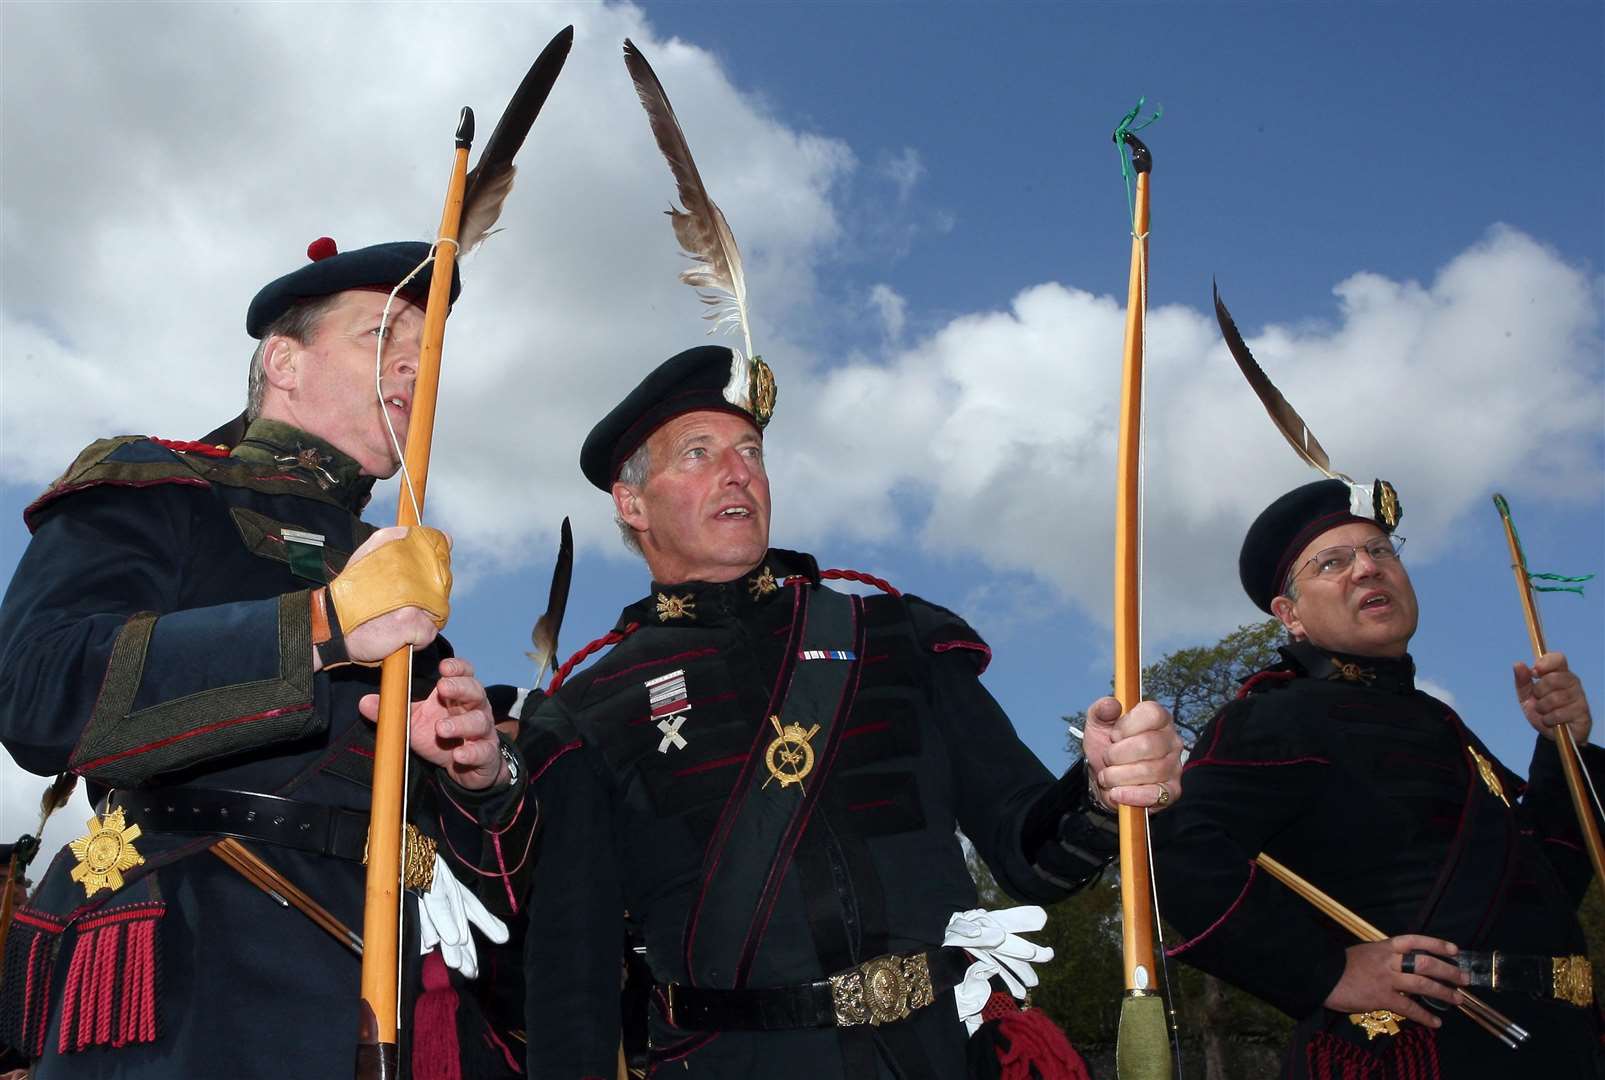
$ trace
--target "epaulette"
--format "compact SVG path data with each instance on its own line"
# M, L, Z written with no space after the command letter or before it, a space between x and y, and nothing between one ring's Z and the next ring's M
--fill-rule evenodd
M81 452L67 470L22 512L30 533L37 528L39 513L61 498L92 487L111 486L142 488L172 484L206 488L214 484L249 488L271 494L292 494L334 502L316 486L286 472L267 470L232 457L227 449L208 443L125 435L96 441Z
M164 445L161 441L141 436L120 436L95 441L81 452L64 473L23 511L24 520L31 533L37 526L37 516L45 507L66 496L85 489L105 485L143 487L172 483L203 487L209 486L209 481L191 465L184 451Z
M925 649L938 654L956 651L968 657L976 666L976 675L984 673L991 660L991 649L980 636L963 618L951 611L912 594L904 594L902 599L906 605L918 640Z

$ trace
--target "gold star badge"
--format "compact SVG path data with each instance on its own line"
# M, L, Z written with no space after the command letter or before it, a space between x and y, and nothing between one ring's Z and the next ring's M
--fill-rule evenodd
M1510 802L1503 790L1502 784L1490 761L1478 753L1474 748L1467 746L1467 751L1471 757L1485 786L1509 808Z
M674 597L660 592L657 596L657 615L661 623L681 618L696 619L694 597L690 594Z
M141 829L137 824L125 825L123 808L117 807L102 818L92 816L87 823L88 834L72 841L69 846L78 862L71 872L71 878L84 886L88 897L103 889L115 890L123 888L123 872L142 864L146 860L133 848L133 841L140 837Z

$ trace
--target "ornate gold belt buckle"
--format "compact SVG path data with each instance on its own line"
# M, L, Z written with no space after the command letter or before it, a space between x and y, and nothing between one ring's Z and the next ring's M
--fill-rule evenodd
M1553 983L1552 990L1554 998L1581 1007L1588 1007L1593 1001L1592 967L1588 957L1576 955L1553 958Z
M922 953L910 957L884 956L873 959L829 978L837 1025L843 1027L868 1023L873 1026L905 1020L915 1010L931 1004L935 1000L927 957Z

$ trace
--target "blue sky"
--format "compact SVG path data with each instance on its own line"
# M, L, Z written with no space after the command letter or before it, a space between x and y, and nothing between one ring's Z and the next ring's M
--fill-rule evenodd
M646 579L613 538L604 498L580 481L574 459L584 430L659 359L701 340L700 305L673 277L681 263L660 212L673 194L617 55L626 34L652 59L748 259L758 347L780 379L780 407L769 433L778 543L876 574L967 615L996 648L988 684L1050 767L1064 767L1062 714L1084 706L1108 684L1112 410L1129 247L1124 192L1108 130L1142 94L1165 111L1147 137L1155 156L1151 258L1148 654L1209 640L1257 616L1235 585L1235 545L1259 506L1309 476L1277 438L1215 337L1207 305L1214 276L1256 352L1345 471L1397 482L1424 623L1413 647L1422 672L1511 766L1525 772L1531 741L1510 702L1508 665L1527 651L1491 492L1510 497L1535 567L1574 573L1605 568L1605 374L1601 361L1605 219L1605 8L1581 4L743 4L690 1L642 5L194 6L0 8L4 94L0 364L0 569L8 573L25 541L18 510L92 437L125 430L191 438L237 410L250 343L240 328L249 296L324 232L348 246L429 233L458 105L491 122L531 57L564 22L576 23L575 53L532 136L501 233L464 265L467 288L450 330L431 514L458 537L460 587L450 635L491 681L528 679L521 651L544 599L558 521L573 515L580 551L564 651L604 632ZM1543 601L1552 646L1570 652L1596 702L1605 697L1605 586ZM32 827L19 805L8 790L0 833Z

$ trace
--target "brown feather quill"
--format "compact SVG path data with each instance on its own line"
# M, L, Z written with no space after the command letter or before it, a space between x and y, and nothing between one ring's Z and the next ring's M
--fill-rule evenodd
M557 34L541 52L524 77L482 150L479 162L467 175L459 234L459 252L470 252L489 235L513 186L516 171L513 162L563 67L572 44L573 27L569 26Z
M1253 356L1221 298L1217 286L1212 283L1216 316L1224 339L1239 368L1266 409L1276 427L1303 460L1328 477L1352 482L1348 477L1331 469L1327 453L1297 412L1266 375Z
M684 210L668 209L674 233L684 253L700 265L681 272L680 280L696 289L703 302L714 308L707 316L717 327L740 327L748 359L753 355L748 322L744 273L740 253L723 213L708 195L679 122L663 87L639 49L627 38L624 43L625 63L648 117L653 135L670 168Z
M45 824L54 812L67 804L76 788L78 778L76 774L69 772L59 774L41 798L39 828L35 831L42 837Z
M572 575L573 545L570 521L566 516L562 522L559 552L555 563L550 587L548 607L535 623L532 633L533 652L525 653L538 666L534 686L538 688L546 671L554 661L558 644L558 636L565 613Z

